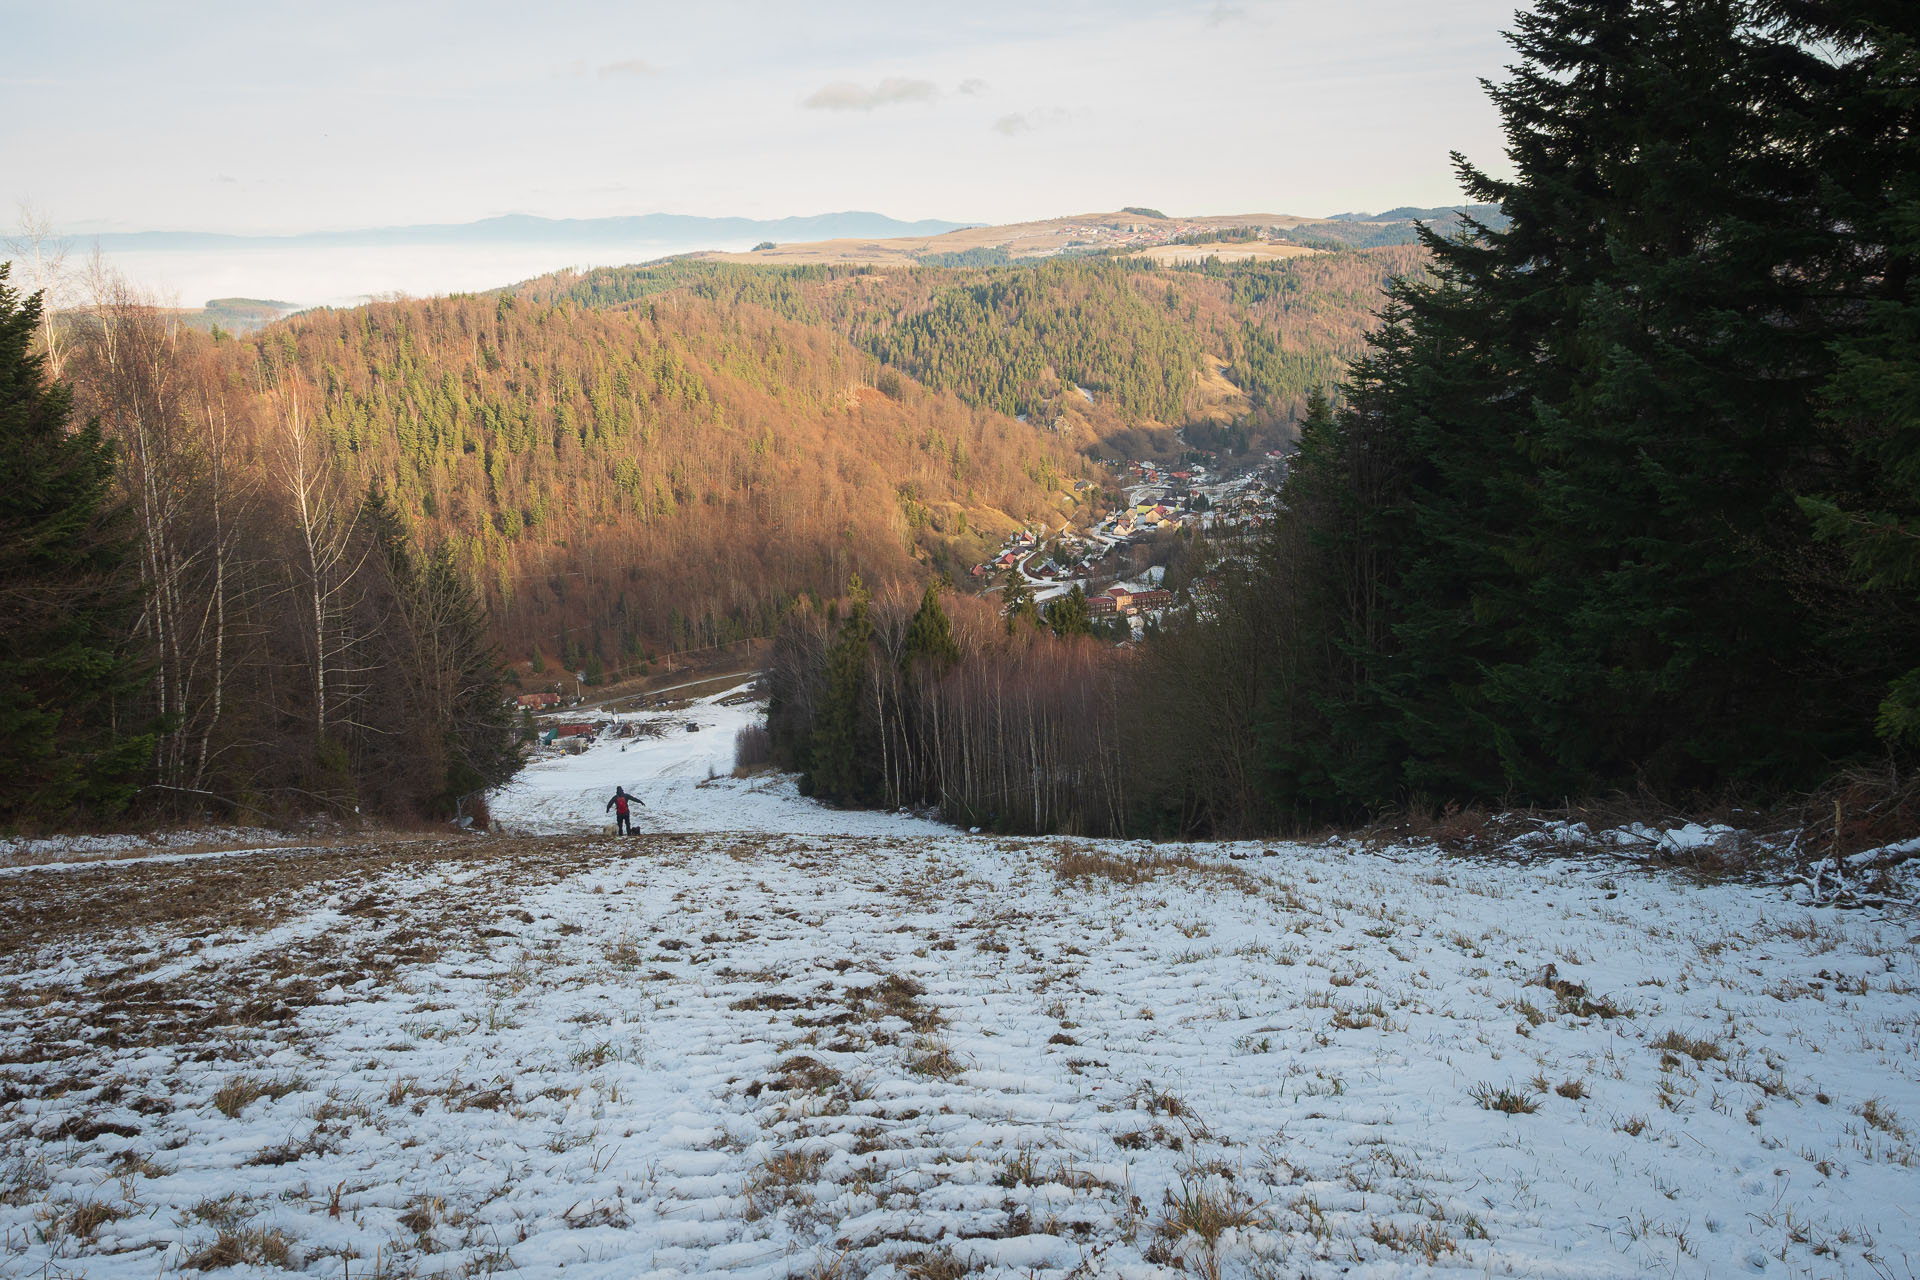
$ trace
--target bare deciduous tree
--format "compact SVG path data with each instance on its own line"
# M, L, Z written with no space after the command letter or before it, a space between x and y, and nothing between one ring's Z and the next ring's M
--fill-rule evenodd
M295 553L291 566L306 622L304 630L313 703L311 711L315 742L326 744L338 708L351 696L350 678L357 673L349 660L357 638L348 624L358 597L357 573L367 551L356 543L357 504L347 498L337 466L305 406L309 393L297 372L285 363L271 370L268 395L278 419L277 470L292 518Z
M6 252L16 261L17 281L29 293L41 294L40 340L47 359L48 372L57 380L63 377L68 338L56 313L73 306L73 280L68 266L68 243L55 232L48 214L25 199L19 205L17 230L5 240Z

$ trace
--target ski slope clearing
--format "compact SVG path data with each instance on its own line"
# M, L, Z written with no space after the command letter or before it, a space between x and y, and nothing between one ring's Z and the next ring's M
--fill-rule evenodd
M735 739L740 730L764 723L765 704L755 699L749 681L660 709L621 713L568 713L567 719L605 718L634 727L638 737L603 737L579 756L552 751L535 759L509 785L488 796L493 819L509 833L564 834L613 833L613 817L605 808L617 785L641 800L631 813L635 832L751 831L818 834L949 833L951 828L902 816L833 809L803 801L791 776L769 773L746 779L733 779Z
M844 815L643 753L653 770L627 778L671 814L740 829L496 837L16 871L0 901L0 1276L276 1275L757 1276L1910 1276L1920 1269L1920 977L1910 916L1798 906L1776 889L1693 882L1619 861L1458 859L1423 850L1248 843L1186 846L970 836L887 815ZM552 797L602 795L598 748L526 789L522 820Z

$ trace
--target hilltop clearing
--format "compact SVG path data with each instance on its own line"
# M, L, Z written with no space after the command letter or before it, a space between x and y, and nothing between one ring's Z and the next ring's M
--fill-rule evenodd
M1191 246L1193 242L1255 236L1270 256L1291 256L1326 247L1369 247L1416 242L1415 224L1425 222L1446 231L1461 225L1461 209L1416 209L1403 207L1375 215L1347 214L1324 218L1262 213L1170 217L1156 211L1140 210L1077 214L1010 224L966 227L937 234L764 243L747 252L712 251L691 256L697 260L759 265L980 266L990 262L1109 251L1136 251L1163 261L1198 261L1192 257L1164 254L1158 249ZM1471 215L1501 225L1505 220L1490 206L1475 206Z
M1214 259L1223 262L1257 261L1294 258L1318 252L1311 247L1283 242L1260 242L1251 244L1209 243L1190 245L1160 245L1138 250L1129 256L1171 265L1191 265Z
M1173 236L1242 227L1290 229L1313 221L1288 215L1258 214L1172 218L1131 211L1069 215L1018 223L963 228L934 235L864 239L846 238L815 242L783 243L745 253L712 252L695 256L712 261L771 264L831 263L887 265L911 265L946 255L978 254L991 250L1001 251L1007 258L1044 257L1066 251L1160 243Z
M760 781L704 778L714 735L745 714L713 702L657 712L701 723L632 760L653 824L639 837L531 835L12 873L0 912L0 1273L132 1277L185 1268L356 1274L1006 1276L1390 1276L1418 1266L1438 1275L1900 1275L1919 1259L1910 1209L1920 1191L1920 978L1908 919L1803 906L1774 888L1692 882L1617 859L1454 859L1422 849L1258 843L1177 846L969 836L905 817L827 811ZM599 796L617 749L609 741L526 782L529 794Z

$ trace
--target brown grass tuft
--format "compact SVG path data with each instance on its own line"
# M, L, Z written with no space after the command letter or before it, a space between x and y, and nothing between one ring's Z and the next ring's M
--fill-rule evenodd
M214 1093L212 1101L217 1110L229 1118L237 1118L248 1105L263 1096L276 1100L305 1087L305 1082L295 1077L284 1077L273 1080L262 1080L243 1074L231 1078Z
M1178 873L1212 876L1244 888L1251 886L1251 878L1240 867L1202 860L1185 851L1169 852L1158 850L1138 856L1125 856L1106 852L1098 848L1062 841L1057 847L1059 854L1055 864L1055 878L1068 883L1091 879L1106 879L1118 884L1132 886L1147 883L1160 876Z
M948 1246L902 1256L896 1263L910 1280L956 1280L973 1273L974 1268L957 1257Z
M952 1079L963 1073L966 1068L956 1055L945 1037L937 1034L928 1034L921 1037L918 1047L909 1057L906 1064L909 1070L918 1075L943 1079Z
M1727 1055L1723 1046L1715 1040L1690 1037L1676 1030L1669 1030L1658 1040L1651 1042L1651 1047L1659 1050L1684 1054L1698 1061L1725 1060Z
M1483 1082L1470 1090L1470 1095L1482 1109L1510 1114L1530 1114L1539 1111L1539 1103L1532 1094L1509 1087L1498 1087L1488 1082Z
M245 1264L291 1270L292 1241L285 1233L277 1229L239 1228L220 1231L215 1241L190 1255L182 1265L189 1270L209 1271Z
M125 1210L105 1202L89 1200L74 1204L57 1220L56 1230L81 1240L91 1240L102 1226L127 1216Z
M783 1205L807 1206L813 1203L814 1197L810 1189L826 1159L825 1153L800 1151L796 1147L770 1153L748 1177L743 1187L747 1219L756 1220L773 1212Z

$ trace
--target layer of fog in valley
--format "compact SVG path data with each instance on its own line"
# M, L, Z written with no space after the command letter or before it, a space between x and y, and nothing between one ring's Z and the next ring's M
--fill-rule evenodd
M741 250L751 243L627 242L603 245L358 245L102 251L102 259L139 287L179 306L197 307L214 298L242 297L279 300L300 306L353 306L375 297L397 294L417 297L491 289L563 268L631 264L704 249Z

